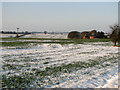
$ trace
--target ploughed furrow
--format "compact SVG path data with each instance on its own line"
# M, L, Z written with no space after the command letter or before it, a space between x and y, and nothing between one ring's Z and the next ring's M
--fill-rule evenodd
M43 50L42 52L39 48L35 50L33 50L33 53L31 51L31 49L30 51L28 50L29 51L26 51L30 53L23 52L22 54L15 54L15 53L12 55L7 55L5 56L4 54L3 59L5 59L5 61L11 61L12 64L14 62L19 64L22 63L26 62L29 63L29 62L34 65L34 64L43 65L45 64L45 66L56 65L54 64L58 65L64 63L68 64L68 63L80 61L87 61L89 59L93 59L99 56L101 56L101 52L102 54L102 56L108 56L109 54L110 52L111 54L110 48L109 50L105 47L100 48L98 47L94 47L93 51L91 48L93 48L89 45L84 45L84 48L83 45L80 45L76 46L73 47L73 46L68 47L68 49L59 50L59 49L54 51L50 50L46 51ZM102 50L106 51L104 52L104 54ZM32 55L30 54L31 53L32 53Z
M113 69L107 69L110 68L112 67L108 67L103 71L103 69L92 68L88 69L85 69L79 70L70 74L66 74L64 77L68 78L64 80L59 81L61 82L61 83L57 85L57 84L52 86L52 88L61 88L59 87L68 88L75 88L73 87L80 88L91 88L96 87L100 88L101 86L101 88L107 85L107 83L110 83L108 82L112 77L116 77L117 75L118 68L115 66L118 64L115 64L114 67L111 68ZM58 76L63 78L63 75ZM114 81L116 82L117 85L118 83L118 81ZM93 70L91 71L90 69L91 69Z
M73 87L77 87L81 88L88 87L88 88L104 86L104 84L106 84L108 80L117 75L117 63L118 49L117 47L107 46L97 46L90 44L91 45L83 44L76 44L78 45L70 44L66 45L52 44L44 44L37 47L32 47L28 49L7 49L3 50L2 57L3 61L2 72L1 72L3 76L3 87L19 87L17 86L24 87L54 87L68 87L72 88ZM24 82L25 84L24 85L20 82ZM9 82L11 86L7 85ZM11 82L8 81L12 80L11 81ZM17 83L19 84L14 84Z

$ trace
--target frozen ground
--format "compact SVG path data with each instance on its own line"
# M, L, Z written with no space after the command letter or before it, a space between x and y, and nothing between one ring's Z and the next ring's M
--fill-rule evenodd
M60 38L64 39L62 38L66 39L67 38L67 34L45 34L47 35L43 34L30 34L23 37L26 38L57 38L62 39Z
M66 39L67 38L67 34L45 34L47 35L43 34L29 34L22 37L27 38L57 38L62 39L60 38L64 39L62 38ZM15 34L0 34L0 37L15 37L17 35ZM20 33L19 35L21 35Z
M2 38L7 37L16 37L16 34L0 34L0 37L4 37ZM19 35L21 35L20 33Z
M35 87L40 88L38 87L51 88L102 88L118 88L118 47L113 47L110 42L99 42L95 43L76 44L67 44L63 45L57 44L37 44L36 46L32 46L32 43L30 48L14 49L2 47L0 50L2 50L2 61L3 63L1 73L3 76L3 87Z

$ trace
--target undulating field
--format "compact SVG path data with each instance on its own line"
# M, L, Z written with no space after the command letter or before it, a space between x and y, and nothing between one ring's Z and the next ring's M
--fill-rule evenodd
M2 79L2 87L5 88L58 88L117 88L118 86L118 47L114 47L112 46L112 42L108 39L87 39L83 40L77 39L69 39L37 38L1 38L1 45L0 50L2 50L1 57L2 55L2 59L0 62L2 62L2 69L0 73L1 73Z

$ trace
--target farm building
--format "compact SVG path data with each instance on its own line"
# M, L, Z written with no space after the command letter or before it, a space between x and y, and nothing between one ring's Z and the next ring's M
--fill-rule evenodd
M68 34L68 38L73 39L73 38L76 39L87 39L100 38L105 38L104 32L98 32L95 30L91 30L93 31L87 31L81 32L81 33L77 31L73 31Z
M91 30L93 31L85 31L80 34L80 39L91 39L96 37L97 33L97 31L95 30Z

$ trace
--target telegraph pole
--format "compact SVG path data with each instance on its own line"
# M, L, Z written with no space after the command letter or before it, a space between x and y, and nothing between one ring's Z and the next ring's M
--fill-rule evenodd
M19 29L18 27L17 30L16 37L18 37L18 33Z

